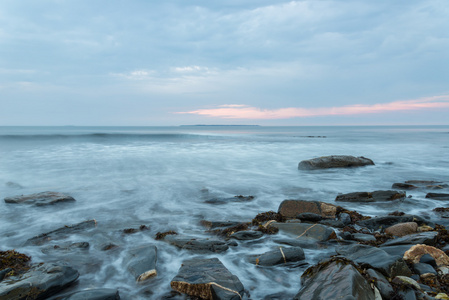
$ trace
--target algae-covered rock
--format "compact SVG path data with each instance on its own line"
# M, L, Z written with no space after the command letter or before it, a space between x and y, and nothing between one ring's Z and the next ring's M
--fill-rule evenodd
M370 165L374 165L374 162L370 159L363 157L357 157L346 155L334 155L332 156L325 156L312 159L306 160L301 161L298 165L298 169L303 170L328 169L326 168L341 168L358 167Z
M21 195L12 197L8 197L3 200L7 203L14 204L33 204L37 206L51 205L56 203L65 202L71 202L76 200L73 197L57 192L46 191L48 192L44 192L26 195Z
M253 264L263 266L270 266L282 264L285 264L289 262L295 262L300 261L305 259L305 255L303 249L300 247L279 247L278 249L266 252L262 254L258 255L252 255L248 257L248 261Z
M278 213L282 215L283 217L291 219L296 218L298 214L307 213L313 213L319 215L324 218L336 218L337 212L338 207L332 204L327 203L318 201L296 200L284 200L280 205L278 209Z
M175 290L184 294L210 300L235 300L242 299L244 288L239 279L234 275L223 265L219 259L215 258L209 259L193 259L184 261L178 273L171 282L171 287Z
M369 300L374 300L374 293L366 279L361 275L355 266L346 260L342 259L331 259L331 260L312 267L306 270L301 277L302 288L294 298L296 300L311 300L334 299L346 299Z

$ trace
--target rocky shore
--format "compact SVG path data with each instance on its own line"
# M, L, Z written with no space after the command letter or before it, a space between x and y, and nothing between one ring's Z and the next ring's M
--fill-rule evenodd
M391 182L391 190L367 190L335 195L335 204L316 200L286 199L280 203L277 211L263 211L250 220L230 221L201 220L200 224L204 229L201 237L169 230L155 233L150 230L151 223L134 228L123 228L121 235L152 234L149 244L123 249L112 240L99 241L98 227L103 226L94 220L81 220L76 224L67 224L23 241L24 245L35 247L50 255L62 252L88 260L93 241L106 254L114 251L123 252L122 269L140 286L155 280L164 269L157 260L163 254L158 248L163 243L192 255L179 265L179 271L170 282L161 283L171 287L172 291L165 294L159 299L255 299L250 292L258 287L243 286L241 279L231 272L223 259L223 254L252 243L257 251L268 238L275 246L256 254L249 253L243 257L246 264L261 272L278 268L289 268L298 273L297 294L279 292L272 294L267 290L264 300L287 299L311 300L316 299L392 299L449 299L449 235L446 227L449 215L447 182L419 181ZM105 288L78 289L76 283L87 271L81 272L73 265L51 261L36 261L24 253L0 248L0 300L9 299L120 299L121 288ZM367 167L375 163L365 157L334 156L320 158L298 164L301 172L314 172L318 168ZM54 192L43 192L36 194L4 198L6 204L19 206L76 205L76 200L67 195ZM394 204L409 199L411 190L426 191L429 198L441 201L441 206L425 215L416 215L394 210ZM356 211L344 208L347 203L358 203L365 205L391 205L392 209L390 213L373 217L363 215ZM227 203L252 202L256 197L238 195L231 198L211 198L204 201L205 205L220 205ZM318 249L328 249L318 263L311 265L306 250L313 251ZM81 235L87 239L82 242L72 242L71 237Z

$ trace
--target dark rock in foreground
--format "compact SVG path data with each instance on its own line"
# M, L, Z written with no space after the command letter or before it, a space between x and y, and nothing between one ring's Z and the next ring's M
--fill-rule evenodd
M69 226L65 226L55 230L39 235L27 240L26 244L37 245L41 245L49 241L64 238L71 234L81 232L96 227L96 220L88 220L77 224Z
M136 281L141 282L146 280L152 277L157 275L156 267L157 259L157 250L156 246L152 245L144 246L130 250L126 259L125 259L128 271L135 277Z
M5 198L4 200L6 203L21 204L33 204L37 206L51 205L56 203L63 202L71 202L76 200L72 197L61 193L48 191L34 194L27 195L23 195Z
M426 198L428 198L436 200L449 200L449 194L445 193L428 193L426 196Z
M71 267L52 264L45 264L41 265L38 265L32 268L27 272L17 277L9 277L0 282L0 299L20 300L21 299L45 299L67 287L78 279L79 273Z
M339 195L336 197L335 201L346 202L383 202L396 200L403 199L407 196L405 193L389 190L384 191L364 192L356 192Z
M402 237L390 240L381 245L381 247L400 245L411 245L418 244L435 245L436 241L436 237L439 233L436 231L429 231L427 232L423 232L412 234L407 235Z
M303 249L299 247L279 247L279 249L271 251L258 255L253 255L249 257L248 261L253 264L263 266L271 266L280 264L284 264L290 262L295 262L300 261L305 259L305 255Z
M363 157L357 157L345 155L334 155L332 156L325 156L312 159L306 160L301 161L298 166L298 169L303 170L328 169L326 168L340 168L357 167L369 165L374 165L374 162L370 159Z
M307 269L301 277L302 288L294 299L299 300L343 299L374 300L374 293L366 279L360 274L356 267L349 262L343 259L339 260L338 259L325 262Z
M57 297L53 300L119 300L120 298L118 290L114 289L103 288L99 289L92 289L70 293L70 294Z
M357 222L358 225L365 227L371 230L385 229L385 228L401 223L412 222L416 222L419 226L426 225L432 227L436 226L433 223L421 217L415 215L411 215L403 214L405 215L397 216L392 215L377 217Z
M335 239L337 237L335 231L330 227L324 225L318 224L301 223L293 222L282 223L278 222L274 222L268 225L279 229L280 232L295 235L297 239L305 240L322 241L326 241L331 239Z
M228 250L229 246L224 242L219 240L211 239L201 239L193 237L186 236L172 235L167 235L163 240L179 248L188 250L199 253L211 253L209 252L218 253Z
M335 218L337 214L337 209L338 207L332 204L327 203L318 201L296 200L284 200L280 205L278 209L278 213L282 215L283 217L292 219L293 218L297 218L298 214L307 213L313 213L319 215L324 218Z
M222 264L220 260L216 258L210 259L193 259L184 261L178 273L171 282L171 287L175 290L188 295L212 300L235 300L242 299L244 288L241 282L236 276L229 272L227 268Z

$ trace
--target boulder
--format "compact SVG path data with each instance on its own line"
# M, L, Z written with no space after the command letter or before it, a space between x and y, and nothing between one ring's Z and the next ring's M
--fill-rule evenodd
M71 202L76 200L73 197L57 192L46 191L48 192L44 192L33 194L27 195L23 195L5 198L4 200L6 203L19 204L33 204L37 206L51 205L56 203L65 202Z
M282 215L283 217L291 219L296 218L299 214L306 213L313 213L319 215L324 218L336 218L337 214L337 206L328 203L317 201L295 200L284 200L280 205L278 209L278 213Z
M71 267L48 263L34 266L24 274L16 277L9 277L0 282L0 299L18 300L23 299L46 299L50 296L59 292L67 287L78 279L79 273Z
M369 165L374 165L374 162L370 159L363 157L357 157L345 155L334 155L332 156L325 156L312 159L306 160L301 161L298 165L298 169L303 170L328 169L326 168L338 168L359 167Z
M434 200L449 200L449 194L445 193L427 193L425 198L433 199Z
M167 235L163 240L179 248L189 250L198 253L220 253L228 250L229 246L224 242L219 240L213 239L196 238L194 237L175 235Z
M294 299L301 300L341 299L374 300L374 293L369 284L353 264L345 260L332 259L307 269L301 277L301 283L302 287Z
M238 300L242 299L244 291L244 287L238 278L234 275L223 265L219 259L215 258L209 259L192 259L184 261L176 276L172 279L171 284L172 289L190 296L199 297L202 299L217 300Z
M68 225L52 231L36 236L26 241L26 245L41 245L49 241L54 240L65 238L69 235L85 231L92 228L95 228L97 224L95 220L88 220L80 223L68 226Z
M390 234L394 236L401 237L411 234L416 233L418 228L418 224L415 222L404 222L406 223L402 223L396 224L385 229L385 233Z
M248 261L253 264L263 266L270 266L282 264L285 264L289 262L295 262L300 261L305 259L305 255L303 249L300 247L279 247L278 249L266 252L262 254L258 255L252 255L248 257Z
M403 275L407 276L411 275L411 272L407 265L400 255L391 255L379 248L373 247L366 245L356 244L353 245L336 248L336 252L344 257L357 263L363 267L375 269L375 270L380 272L386 276L391 278L398 275Z
M324 218L320 215L315 213L306 212L304 213L300 213L295 217L303 222L318 222L322 220Z
M407 235L402 237L393 239L388 241L381 245L381 247L387 246L402 245L409 245L420 244L435 245L436 239L437 234L438 236L438 232L434 231L426 231L428 232L423 232L412 234Z
M428 254L434 258L438 267L443 266L449 266L449 257L441 250L432 246L426 245L418 244L413 246L409 250L405 252L403 257L404 259L413 263L418 263L423 255Z
M98 289L90 289L76 292L56 297L54 300L120 300L119 291L115 289L104 288L100 288Z
M261 238L263 235L263 233L259 231L250 231L246 230L248 231L242 231L236 232L230 235L230 238L233 238L239 240L252 240Z
M359 221L356 223L360 226L365 227L371 230L375 230L384 229L396 224L410 222L416 222L419 226L424 225L428 225L434 227L435 225L431 222L421 217L413 215L409 215L405 214L406 215L398 216L391 215L385 216L377 217L365 220Z
M406 190L410 190L417 189L418 187L412 184L404 183L394 183L392 186L393 189Z
M157 259L157 250L156 246L152 245L146 245L130 250L128 253L125 263L129 272L134 276L137 282L141 282L146 280L157 275L156 267Z
M403 199L406 197L406 193L389 190L383 191L379 191L369 192L356 192L338 195L334 201L347 202L384 202Z
M280 232L289 234L294 235L297 239L319 241L325 241L337 238L335 231L331 228L324 225L319 224L299 223L289 223L273 222L268 225L279 229Z
M368 269L366 272L368 276L369 276L374 279L373 282L375 286L379 291L381 296L382 296L382 299L390 299L394 292L393 288L386 277L379 272L373 269Z

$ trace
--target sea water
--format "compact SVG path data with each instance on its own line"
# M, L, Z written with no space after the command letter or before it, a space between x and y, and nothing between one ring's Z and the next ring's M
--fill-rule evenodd
M154 239L156 233L171 230L191 236L206 237L205 228L200 225L200 220L248 222L259 213L272 210L277 211L279 204L286 199L318 200L335 204L335 197L340 193L391 189L392 183L410 180L428 180L449 182L449 126L309 127L215 126L144 127L0 127L0 198L46 191L56 191L71 195L77 202L43 207L0 203L0 250L14 249L32 256L34 262L56 261L72 265L81 275L76 289L108 287L118 289L123 299L158 299L170 291L170 283L184 260L193 257L218 257L233 274L237 275L253 299L262 299L265 295L281 292L294 295L300 289L300 277L306 266L259 268L246 262L245 255L262 253L271 249L275 245L270 236L255 242L243 242L221 254L196 254L181 250ZM47 252L41 247L24 245L26 240L39 234L91 219L97 220L97 227L90 236L82 233L70 236L66 242L89 241L90 247L85 253ZM408 198L392 207L369 203L364 205L345 203L344 207L370 216L383 215L396 210L421 215L432 214L431 210L446 203L425 198L425 190L407 191ZM124 258L128 250L145 244L155 244L158 249L157 277L144 284L137 284L124 265ZM346 155L363 156L373 160L376 165L362 168L301 171L296 166L302 160L326 155ZM255 197L252 201L215 205L204 202L211 198L228 198L238 195L251 195ZM332 252L332 248L320 249L305 249L307 263L314 264L322 257ZM127 235L122 232L124 228L137 228L141 225L149 226L149 230ZM108 251L101 250L101 245L108 242L116 244L118 248ZM64 242L55 240L51 245Z

